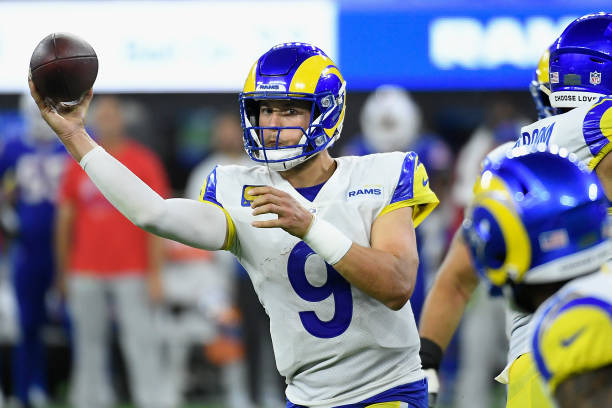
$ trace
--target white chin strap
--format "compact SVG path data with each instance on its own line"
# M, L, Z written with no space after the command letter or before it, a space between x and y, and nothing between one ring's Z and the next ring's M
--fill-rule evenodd
M267 167L275 171L283 171L288 170L305 161L314 155L303 156L294 158L296 156L298 156L303 153L303 147L293 147L295 148L274 149L272 148L266 149L264 155L264 150L257 151L254 155L257 159L264 161ZM252 137L260 148L263 147L258 136L254 130L250 130ZM306 143L306 137L304 134L300 139L299 144L302 145Z
M590 105L596 102L601 97L605 96L604 94L580 91L558 91L550 94L549 97L551 106L557 108L573 108L585 105Z

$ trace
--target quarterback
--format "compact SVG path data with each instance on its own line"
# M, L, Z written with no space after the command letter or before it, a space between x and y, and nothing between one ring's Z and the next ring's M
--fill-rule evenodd
M272 48L254 63L239 99L246 153L261 166L217 166L203 183L199 201L180 199L164 200L93 142L84 129L84 117L93 92L79 105L68 111L58 110L43 101L30 81L31 92L47 122L105 196L129 219L146 230L199 248L231 250L248 272L255 289L270 318L270 327L278 370L286 377L288 407L330 407L353 404L349 406L427 407L427 383L420 368L419 339L409 301L414 285L418 263L414 229L439 202L429 187L427 172L415 154L399 152L358 157L332 158L327 149L339 138L346 109L346 84L334 63L319 48L303 43L285 43Z

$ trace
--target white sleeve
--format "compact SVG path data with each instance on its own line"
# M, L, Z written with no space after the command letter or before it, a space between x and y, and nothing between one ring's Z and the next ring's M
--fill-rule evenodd
M227 231L227 221L224 211L215 205L187 199L178 198L165 200L122 164L109 154L102 147L98 146L82 157L80 164L93 182L107 199L125 216L136 225L152 233L195 247L210 250L222 249Z

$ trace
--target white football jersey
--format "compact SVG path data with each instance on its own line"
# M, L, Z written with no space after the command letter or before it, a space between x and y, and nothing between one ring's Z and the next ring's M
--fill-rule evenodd
M426 171L416 154L394 152L358 157L336 158L337 169L312 201L308 201L277 173L265 167L220 166L210 173L199 199L217 204L225 210L230 228L228 249L235 255L248 272L261 302L270 318L270 328L278 371L287 379L286 395L291 402L312 407L329 407L357 402L393 387L422 379L419 354L420 343L416 325L409 302L400 311L394 311L351 285L302 241L279 228L259 229L252 226L252 221L276 218L275 214L252 215L250 188L254 186L269 185L288 193L304 207L334 225L356 244L369 247L371 227L376 218L395 209L412 206L415 228L439 202L430 188Z
M568 154L574 154L578 160L592 171L612 148L612 97L608 96L599 99L595 104L582 106L573 109L566 113L545 118L522 128L521 133L514 146L534 146L543 142L546 146L554 145L567 149ZM529 339L529 325L532 315L512 310L510 318L512 323L508 359L508 368L516 358L530 350Z
M555 145L567 149L569 154L573 153L579 161L593 170L601 160L612 148L610 140L612 136L612 96L601 97L594 105L586 105L575 108L566 113L545 118L523 128L515 146L525 146L543 143L547 145Z

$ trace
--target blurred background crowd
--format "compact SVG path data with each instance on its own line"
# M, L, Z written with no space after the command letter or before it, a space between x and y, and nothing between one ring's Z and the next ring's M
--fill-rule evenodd
M92 408L126 404L142 408L193 406L239 408L284 406L283 383L275 367L266 316L243 269L229 254L205 252L153 237L137 229L111 207L60 146L24 92L27 61L36 43L51 31L71 31L89 40L99 54L100 70L88 122L92 136L163 196L198 198L204 180L216 164L251 164L243 149L237 94L254 58L278 42L306 39L326 50L339 65L347 82L347 117L341 139L331 150L332 155L357 155L396 150L415 150L427 168L432 187L442 203L417 231L420 259L417 287L411 301L417 321L425 295L468 202L481 159L495 146L517 138L520 127L538 118L528 87L540 56L569 20L606 7L605 1L495 1L477 6L470 1L432 1L427 5L411 1L220 2L174 2L169 40L158 33L146 44L147 33L161 29L157 22L171 2L0 1L0 14L6 21L0 33L0 104L0 406L29 407L68 406ZM492 380L505 364L506 338L502 298L491 298L484 287L474 297L444 360L441 376L443 386L439 404L444 407L502 407L506 389ZM12 21L19 22L19 12L43 23L23 36L8 33ZM49 24L49 14L66 12L77 13L64 23ZM124 27L135 9L144 22L139 30ZM266 13L278 23L278 31L256 22ZM226 13L233 26L227 28L214 21L215 13ZM117 17L117 34L107 33L112 11ZM115 51L122 46L129 61ZM202 36L189 39L190 29ZM207 15L194 16L192 7ZM201 56L183 60L190 52Z

